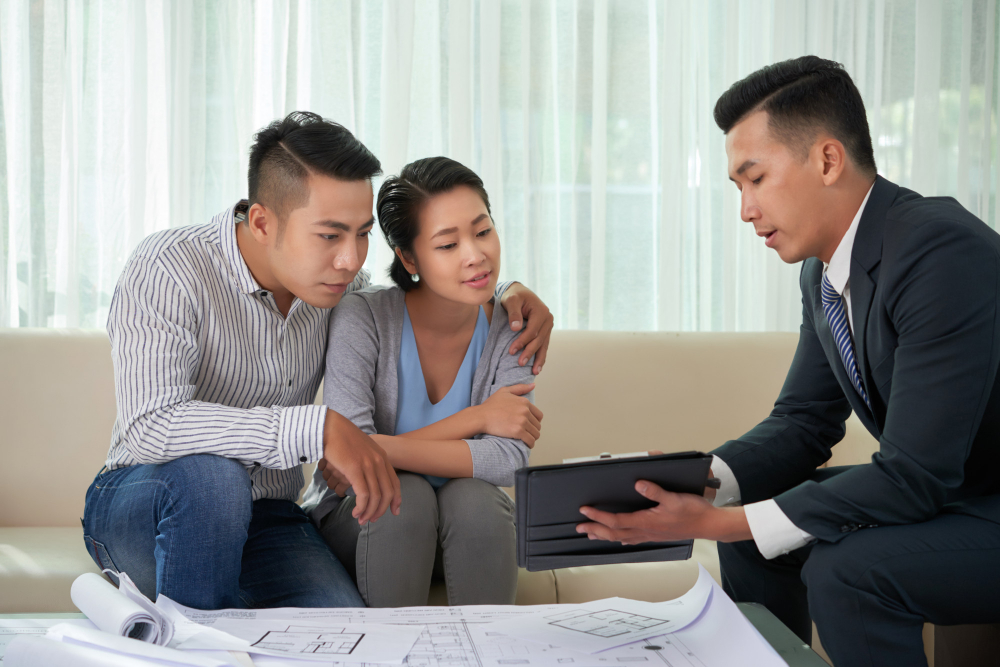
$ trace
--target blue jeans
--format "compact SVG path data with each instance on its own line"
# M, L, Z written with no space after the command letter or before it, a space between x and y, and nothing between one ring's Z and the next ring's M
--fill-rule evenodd
M363 601L346 569L334 556L302 509L292 501L268 499L252 501L250 477L243 465L233 460L205 454L184 457L164 464L137 465L99 473L87 492L84 520L84 538L88 551L100 568L126 572L144 594L154 600L160 593L185 606L201 609L289 607L364 607Z

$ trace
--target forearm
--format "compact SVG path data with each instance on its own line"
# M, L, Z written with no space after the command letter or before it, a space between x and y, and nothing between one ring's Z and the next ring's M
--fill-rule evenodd
M728 507L716 508L712 507L714 516L707 523L710 534L706 538L721 542L732 542L748 540L752 540L753 536L743 507Z
M463 440L467 438L472 438L485 431L481 415L481 406L472 406L434 423L419 429L402 434L397 434L397 437L404 437L412 440L447 441Z
M120 443L137 463L163 463L193 454L211 454L239 461L245 465L258 465L269 468L286 469L300 464L302 460L315 461L322 455L323 430L326 410L321 406L265 407L242 409L199 401L186 401L133 417L122 431Z
M403 436L395 436L377 435L373 436L374 441L385 450L391 464L394 468L411 472L450 478L473 477L473 463L469 446L464 440L458 439L428 440L416 439L409 435Z

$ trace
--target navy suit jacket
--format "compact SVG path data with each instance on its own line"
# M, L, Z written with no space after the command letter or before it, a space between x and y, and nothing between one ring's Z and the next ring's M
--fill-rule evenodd
M773 498L795 525L824 541L835 542L859 528L923 522L943 511L958 511L1000 523L1000 284L1000 236L951 198L925 198L878 176L857 228L851 259L850 280L855 351L859 370L872 405L869 410L849 380L823 310L819 291L824 265L816 258L804 261L800 277L803 313L798 346L785 382L771 415L748 433L713 452L733 469L744 504ZM831 457L831 448L844 437L844 422L853 410L881 446L870 462L818 481L813 480L815 469Z

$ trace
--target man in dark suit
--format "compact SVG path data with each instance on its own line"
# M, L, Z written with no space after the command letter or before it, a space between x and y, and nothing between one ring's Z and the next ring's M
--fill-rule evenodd
M770 416L746 434L714 451L713 471L723 485L710 499L669 493L648 482L638 482L637 491L660 504L647 511L618 515L582 508L592 522L579 526L593 538L633 543L697 537L718 540L725 589L735 600L762 602L808 643L814 618L823 644L836 665L925 665L920 632L924 621L945 624L1000 622L1000 304L1000 236L951 198L926 198L877 176L863 103L856 87L839 64L809 56L766 67L732 86L717 102L714 118L726 135L729 175L741 192L741 215L785 262L803 262L800 280L803 308L799 343L785 383ZM845 421L853 410L881 446L869 464L817 470L845 434Z

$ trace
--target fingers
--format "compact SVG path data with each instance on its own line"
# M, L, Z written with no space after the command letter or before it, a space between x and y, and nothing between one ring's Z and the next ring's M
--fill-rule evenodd
M390 510L394 515L399 516L401 505L401 484L395 470L388 461L386 457L386 466L390 475L392 486L392 495L390 505Z
M383 465L376 468L381 497L377 513L372 520L376 520L381 517L395 500L397 490L392 481L396 476L394 471L385 461L385 457L383 457Z
M541 421L537 419L533 413L529 411L526 417L527 424L532 427L535 432L536 437L540 436Z
M347 482L343 482L336 484L333 488L334 492L340 497L342 498L346 495L346 491L350 489L350 485Z
M506 297L503 301L503 307L507 310L510 324L511 330L516 332L522 329L524 316L522 312L524 301L522 297L518 294L508 290Z
M631 527L632 519L632 514L628 513L623 513L619 514L602 511L588 506L584 506L579 509L582 514L592 521L603 525L613 529L627 528Z
M599 523L583 523L578 525L576 529L578 533L587 534L590 539L621 542L626 537L621 531L617 531Z
M535 360L532 371L534 375L539 375L541 372L547 357L547 353L549 345L551 333L554 327L554 316L548 312L544 319L543 324L539 338L541 342L539 350L535 354Z
M543 419L543 412L535 405L529 402L528 406L531 413L539 422Z
M654 483L641 480L635 484L635 488L641 495L655 502L662 503L668 500L677 494L666 491Z
M547 357L548 344L549 340L546 337L541 348L535 355L535 362L532 369L532 373L537 376L541 374L545 362Z
M354 509L352 511L352 516L359 521L360 526L367 520L363 518L368 508L370 495L368 483L364 476L363 472L358 471L360 474L353 475L351 481L355 491L356 500Z
M650 456L658 456L663 454L663 452L658 450L650 450L646 453Z
M517 396L522 396L532 391L535 387L535 383L529 383L525 384L516 384L505 387L508 391L510 393Z
M534 317L526 321L524 330L514 343L514 347L523 347L524 349L519 358L519 365L524 366L538 350L541 346L543 341L540 337L541 330L544 323L542 318Z

